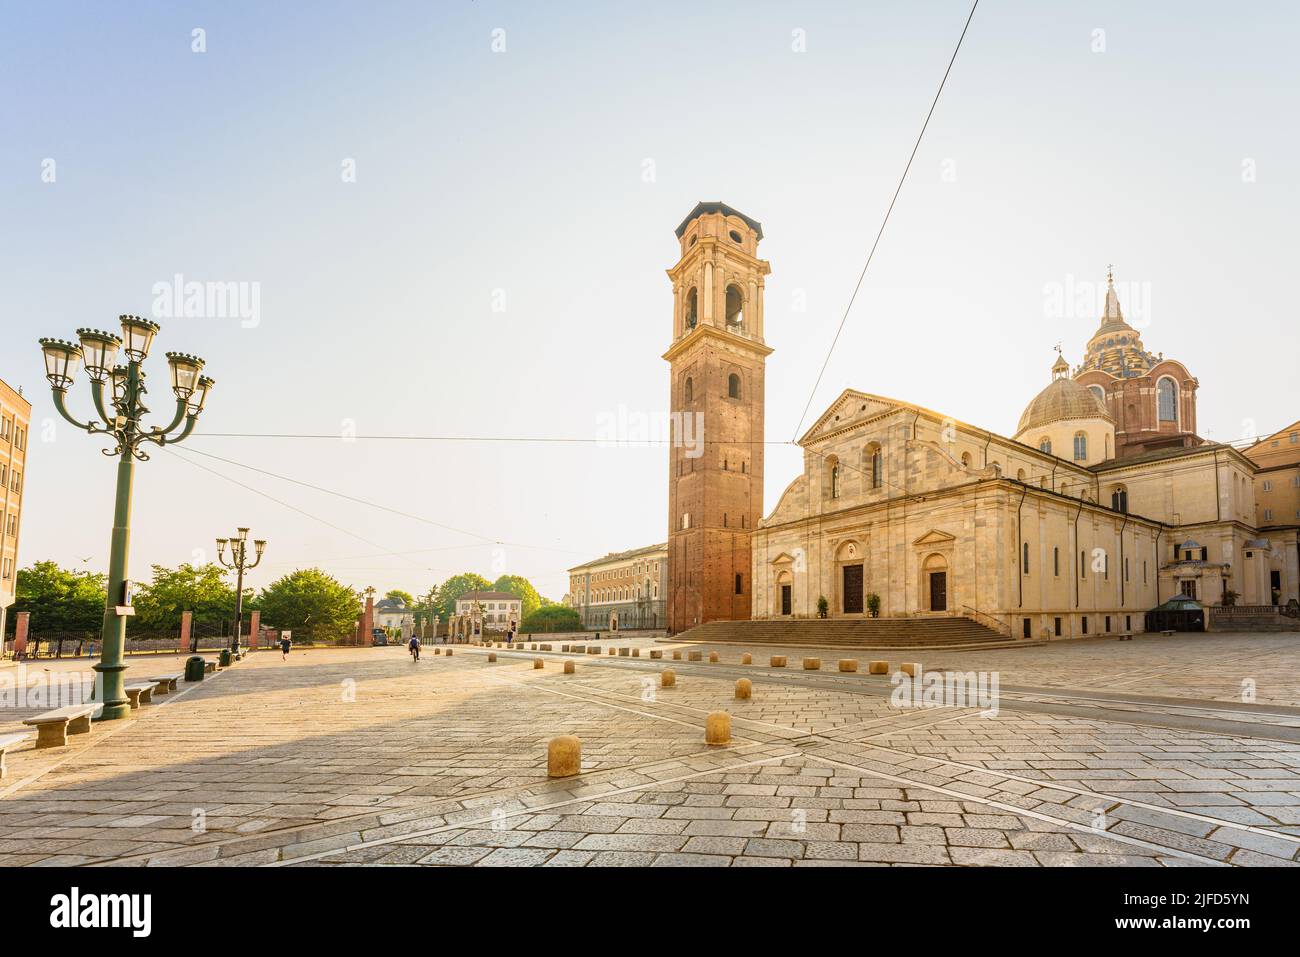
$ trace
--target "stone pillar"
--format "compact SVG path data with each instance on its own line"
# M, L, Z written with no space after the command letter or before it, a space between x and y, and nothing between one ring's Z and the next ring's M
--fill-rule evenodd
M365 608L361 620L361 626L359 636L359 644L363 646L369 646L371 642L371 637L374 625L374 599L372 595L368 595L366 601Z
M260 620L260 610L253 610L250 615L249 624L248 647L252 650L257 650L261 631Z
M25 611L17 613L15 625L15 637L13 649L14 658L25 651L28 642L29 624L30 613Z
M180 631L177 652L183 654L188 653L190 646L192 631L192 623L193 613L189 609L182 612Z

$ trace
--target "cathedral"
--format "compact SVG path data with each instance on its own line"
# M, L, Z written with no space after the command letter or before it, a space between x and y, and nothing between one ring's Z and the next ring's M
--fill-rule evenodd
M671 411L696 417L705 440L700 447L670 443L668 617L673 632L718 619L963 615L1018 639L1142 631L1145 612L1178 594L1208 606L1284 604L1300 595L1300 523L1256 527L1255 462L1231 446L1207 442L1196 435L1196 380L1182 363L1149 352L1126 320L1110 276L1101 318L1078 367L1058 354L1046 386L1027 405L1012 436L999 434L912 402L850 389L841 394L800 439L804 463L770 512L763 513L763 381L769 348L763 342L763 286L771 266L757 256L762 224L723 203L702 202L676 229L681 258L668 272L674 295L673 339L669 350Z

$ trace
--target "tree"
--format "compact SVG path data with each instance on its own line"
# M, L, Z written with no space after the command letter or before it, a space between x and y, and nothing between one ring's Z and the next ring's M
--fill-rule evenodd
M524 577L516 575L503 575L490 587L494 590L511 594L521 598L521 618L526 619L543 605L543 600L532 584Z
M234 617L235 591L227 579L227 570L214 562L199 566L186 563L173 570L160 565L152 565L153 579L149 585L139 587L135 600L136 620L141 633L173 633L179 628L183 611L192 611L195 619L213 622Z
M16 623L16 612L30 612L30 632L36 638L61 634L92 637L101 630L106 604L106 575L60 568L54 561L40 561L25 569L19 569L16 577L15 600L9 620Z
M385 597L388 599L396 599L402 601L408 608L412 608L415 604L415 600L410 593L400 589L392 589L387 591Z
M558 604L551 604L536 610L524 618L520 630L525 633L534 632L551 632L582 631L581 617L576 610L567 606Z
M288 574L264 588L256 600L266 622L278 628L292 630L295 638L311 641L338 641L354 635L356 620L361 610L360 602L352 588L342 584L319 569L303 569Z
M463 573L449 579L439 587L435 605L435 609L440 619L445 621L456 613L456 600L468 592L478 590L490 590L492 586L490 582L476 573Z

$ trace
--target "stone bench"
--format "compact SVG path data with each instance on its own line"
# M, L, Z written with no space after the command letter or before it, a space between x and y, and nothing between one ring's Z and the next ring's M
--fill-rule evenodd
M92 715L101 709L98 703L81 705L72 705L46 712L24 720L23 724L36 727L38 734L35 747L39 749L66 745L68 734L90 733Z
M1118 635L1118 641L1130 641L1134 638L1132 633L1122 633Z
M0 735L0 781L4 778L7 772L5 761L5 754L6 750L25 741L30 737L29 733L24 732L14 734Z
M163 695L173 692L177 690L178 683L184 676L182 672L181 674L166 676L160 676L153 679L154 683L154 694Z
M142 705L151 705L154 682L134 682L125 686L124 690L130 702L131 710L137 710Z
M214 673L218 667L217 661L209 659L205 659L204 666L205 674Z

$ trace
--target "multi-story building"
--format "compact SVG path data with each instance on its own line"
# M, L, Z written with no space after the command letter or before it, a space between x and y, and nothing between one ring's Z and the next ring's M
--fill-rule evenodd
M375 603L374 610L374 616L375 626L387 629L399 630L404 637L409 636L414 627L414 618L413 611L399 598L385 598Z
M467 592L456 600L456 615L469 615L490 631L518 630L522 617L522 601L517 595L504 592L480 590Z
M18 392L0 380L0 501L4 510L0 513L0 637L6 632L8 610L15 600L15 593L22 510L22 501L31 413L31 404Z
M1255 477L1255 524L1262 532L1286 542L1293 536L1300 538L1300 421L1296 421L1285 428L1260 440L1243 451L1258 467ZM1284 603L1286 598L1283 576L1279 569L1269 569L1269 592L1275 604ZM1295 559L1300 563L1300 554Z
M569 604L579 612L584 628L593 630L660 629L667 627L666 588L668 577L668 544L660 544L614 553L570 569Z

